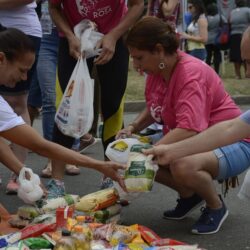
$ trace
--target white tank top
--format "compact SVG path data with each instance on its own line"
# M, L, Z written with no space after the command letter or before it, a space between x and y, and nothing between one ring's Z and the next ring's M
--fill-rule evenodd
M7 27L11 27L19 29L25 33L25 34L37 37L42 37L42 34L41 25L36 12L35 10L36 6L35 0L34 2L14 9L8 10L0 10L0 22L3 26Z

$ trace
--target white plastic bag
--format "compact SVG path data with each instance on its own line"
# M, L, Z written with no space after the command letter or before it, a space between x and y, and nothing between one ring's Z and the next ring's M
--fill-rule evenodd
M239 198L246 201L250 201L250 170L248 170L246 174L243 182L239 192L238 195Z
M34 204L37 200L41 199L43 195L43 191L41 187L40 186L40 179L38 175L33 173L33 171L29 168L23 167L21 170L18 178L20 186L18 190L18 197L22 199L25 203L30 204ZM28 172L30 176L30 179L28 180L25 175L26 172Z
M55 117L55 121L58 127L63 134L76 138L79 138L90 130L93 120L93 109L94 87L94 80L90 78L86 60L81 57L78 61L72 74L59 106Z
M104 36L100 33L95 30L94 23L88 20L84 20L74 27L75 35L80 39L81 43L81 51L84 52L84 58L81 57L78 61L75 67L63 96L55 117L55 121L58 127L63 134L76 138L80 138L80 137L88 132L91 128L94 116L93 106L94 92L94 81L95 80L91 79L86 61L86 58L92 57L99 54L101 50L97 50L96 47L97 42Z
M105 153L108 158L112 161L117 162L122 164L126 164L128 160L128 157L130 150L131 147L136 144L144 144L141 142L136 138L126 138L124 139L119 139L109 144L107 148Z
M96 49L96 46L98 42L103 36L103 34L96 31L95 28L95 24L89 20L85 20L87 19L83 20L74 27L74 32L75 34L81 42L81 51L85 53L84 54L85 58L88 58L93 57L101 53L101 49Z

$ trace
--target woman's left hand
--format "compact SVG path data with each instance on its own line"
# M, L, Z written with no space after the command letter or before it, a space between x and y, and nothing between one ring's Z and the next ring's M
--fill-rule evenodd
M180 38L185 39L189 39L189 34L188 34L185 32L180 32Z
M110 34L105 34L102 39L97 43L96 49L101 49L101 53L94 61L95 64L100 65L105 64L110 61L113 56L115 52L116 41L112 35Z
M123 165L115 162L110 161L106 161L103 163L102 170L101 170L105 176L109 177L115 181L119 183L119 184L126 193L127 190L125 185L123 176L120 175L118 170L123 170L127 167Z

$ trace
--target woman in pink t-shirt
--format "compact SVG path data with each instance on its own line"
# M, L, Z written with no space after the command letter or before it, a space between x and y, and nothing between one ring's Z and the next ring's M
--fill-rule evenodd
M143 0L129 0L129 10L124 0L49 0L49 8L51 16L61 35L59 40L58 63L58 77L61 89L64 92L71 75L78 59L81 55L80 50L80 41L74 34L73 27L81 21L87 19L95 23L98 31L104 34L103 38L100 41L98 47L102 49L101 54L95 58L89 58L87 61L90 73L95 63L100 86L101 107L103 122L103 141L104 149L114 139L116 134L123 126L123 98L126 87L128 70L128 59L129 57L127 49L123 42L122 37L132 24L139 18L143 11L144 7ZM64 162L52 160L52 177L56 179L56 183L53 179L51 183L55 183L58 185L49 185L49 197L55 197L59 195L64 195L64 190L62 181L65 166ZM74 137L64 136L60 131L55 123L52 140L66 147L71 148L74 141Z
M139 70L147 73L146 87L145 94L147 106L143 112L130 124L117 134L117 138L127 136L139 132L155 121L162 123L164 136L156 144L168 144L189 138L219 122L235 118L242 113L225 90L221 80L212 68L200 60L178 50L179 41L174 31L160 19L153 17L145 17L131 29L127 37L126 42L135 67ZM244 171L249 166L250 148L249 139L233 144L230 148L222 147L202 155L189 157L185 162L185 158L178 164L174 162L167 166L160 166L156 177L157 181L176 190L180 196L176 209L164 211L164 218L178 220L182 219L195 208L205 201L207 206L203 211L201 216L191 229L194 234L209 234L217 232L228 214L228 210L214 188L213 179L222 180L235 176Z

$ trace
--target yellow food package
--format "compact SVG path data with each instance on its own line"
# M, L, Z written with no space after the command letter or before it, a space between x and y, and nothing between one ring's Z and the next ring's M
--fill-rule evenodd
M113 188L108 188L103 190L102 190L86 195L81 198L80 198L79 202L77 202L75 206L76 210L82 211L85 212L90 212L95 211L106 208L114 204L115 204L119 197L115 189Z
M115 246L119 244L119 242L127 243L131 243L132 241L136 236L138 232L134 229L128 226L116 225L115 224L113 232L109 240L110 244L113 246Z
M67 218L66 228L67 228L70 232L77 223L77 220L72 218Z

